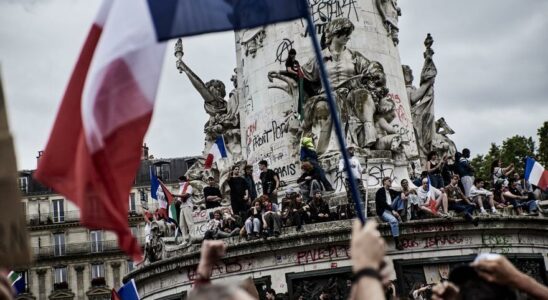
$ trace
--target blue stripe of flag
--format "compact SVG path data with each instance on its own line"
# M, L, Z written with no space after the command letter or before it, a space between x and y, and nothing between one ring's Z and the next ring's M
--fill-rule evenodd
M149 171L150 175L151 193L151 197L156 200L158 200L157 195L157 190L160 184L158 179L156 175L154 174L152 165L151 167L150 165Z
M308 0L147 0L158 40L162 41L177 37L197 35L203 33L245 29L280 22L306 17L308 6Z
M220 152L222 158L227 158L227 151L225 145L224 140L222 136L218 136L216 139L215 143L216 143Z

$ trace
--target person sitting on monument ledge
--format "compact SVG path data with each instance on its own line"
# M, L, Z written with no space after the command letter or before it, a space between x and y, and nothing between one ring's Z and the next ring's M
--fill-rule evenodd
M541 194L540 189L538 189L538 193L535 189L530 183L520 176L520 174L516 172L514 172L513 177L512 175L513 181L517 182L516 188L518 192L522 195L527 195L529 200L540 200L541 198Z
M322 187L320 181L320 173L318 169L313 166L310 162L302 162L301 167L302 172L301 176L297 179L297 183L299 183L299 187L304 198L307 203L311 200L316 191L321 191Z
M296 227L296 231L298 232L302 230L302 225L305 224L310 223L309 214L310 207L305 203L304 204L303 198L300 193L298 193L291 197L291 201L289 205L289 219L291 220L291 224Z
M264 226L263 228L265 232L265 237L272 236L278 237L281 233L282 223L281 217L278 205L271 202L268 196L262 195L259 199L262 203L263 208L262 213L262 221Z
M419 207L421 202L419 198L415 189L409 187L409 183L407 179L402 179L400 183L402 190L400 196L404 203L404 208L403 213L401 216L403 220L408 220L417 219L420 211Z
M519 182L513 180L511 181L506 180L503 184L502 191L502 198L507 202L511 204L518 215L524 215L523 208L525 208L529 214L534 213L538 213L537 201L528 197L530 196L520 194L518 188L517 190L517 185L519 185Z
M470 201L468 197L461 190L458 185L460 179L459 175L454 174L452 177L450 184L445 187L445 192L447 196L448 201L449 209L454 211L458 213L463 213L466 220L474 224L474 226L478 226L478 218L473 217L472 214L476 206L476 204Z
M334 216L331 214L328 203L323 199L321 191L316 191L312 199L309 203L310 209L310 216L313 223L329 221L334 220Z
M399 240L399 223L402 222L399 211L400 212L404 210L403 201L401 198L399 193L391 188L392 180L388 177L384 177L382 181L383 186L377 191L375 197L376 213L382 220L389 223L392 235L395 242L396 249L403 250L403 247Z
M208 186L204 187L203 192L206 208L207 209L209 209L219 207L222 200L222 195L220 190L217 186L217 184L214 177L209 175L208 180Z
M302 162L307 161L311 163L314 167L314 168L318 170L320 174L320 179L323 186L325 190L329 192L334 191L331 182L327 178L324 170L321 166L318 161L318 155L315 149L314 143L312 137L303 137L301 141L300 156L300 161Z
M240 230L236 221L236 216L230 213L225 213L223 216L223 224L221 229L223 233L222 235L229 234L226 236L237 236Z
M490 191L484 189L484 180L480 178L476 178L470 192L470 196L475 203L479 206L481 215L482 214L486 216L487 212L484 207L486 202L491 208L491 213L497 215L495 214L499 214L496 208L494 198L494 194Z
M502 166L502 162L500 159L496 159L492 162L491 169L492 181L495 187L500 187L504 181L504 180L508 179L509 175L514 171L514 165L512 164L508 165L510 166L504 167Z
M416 191L420 201L419 207L420 211L430 216L447 218L451 217L448 214L448 202L447 195L443 191L430 186L429 188L429 182L428 177L422 178L422 183ZM442 213L438 212L440 207L442 208ZM432 189L432 191L428 190Z
M206 228L207 228L206 232L204 234L204 240L213 239L217 239L217 236L219 232L220 232L223 225L223 221L221 213L218 209L213 214L214 217L208 223Z
M262 223L261 225L262 219L262 214L263 208L260 199L258 199L253 202L253 206L248 210L248 217L245 222L245 230L247 235L247 239L250 240L258 239L261 231Z

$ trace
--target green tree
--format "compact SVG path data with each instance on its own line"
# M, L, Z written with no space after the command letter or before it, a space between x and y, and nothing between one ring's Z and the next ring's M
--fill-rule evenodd
M515 136L508 138L504 141L500 150L500 158L502 161L503 166L507 166L513 163L514 165L515 171L522 175L523 175L524 171L524 161L525 157L534 155L535 145L534 140L530 137L515 135Z
M490 169L491 165L494 160L499 158L501 150L495 143L491 143L491 147L486 155L478 155L471 160L471 164L475 171L475 178L481 178L489 182L492 178Z
M539 138L539 146L537 154L539 161L544 167L548 167L548 121L545 121L542 126L538 129L537 134Z

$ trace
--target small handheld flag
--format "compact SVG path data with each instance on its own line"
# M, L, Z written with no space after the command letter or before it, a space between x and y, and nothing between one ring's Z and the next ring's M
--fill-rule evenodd
M211 169L212 165L222 158L227 158L227 153L223 137L222 136L218 136L215 141L211 147L207 156L206 159L204 166L205 170L207 170Z
M544 190L548 189L548 173L542 165L534 160L533 158L527 157L526 162L525 171L525 175L524 177L529 183L537 186Z

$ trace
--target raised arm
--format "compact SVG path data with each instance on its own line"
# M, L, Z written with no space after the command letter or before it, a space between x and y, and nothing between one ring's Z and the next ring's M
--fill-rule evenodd
M187 65L182 61L177 65L178 69L184 71L187 76L192 84L198 92L201 95L205 102L211 102L215 101L215 97L209 90L205 85L205 84Z
M410 90L408 88L408 94L409 92L410 99L409 99L412 105L416 104L418 102L424 97L426 93L433 84L434 83L434 79L432 78L423 83L419 88Z

